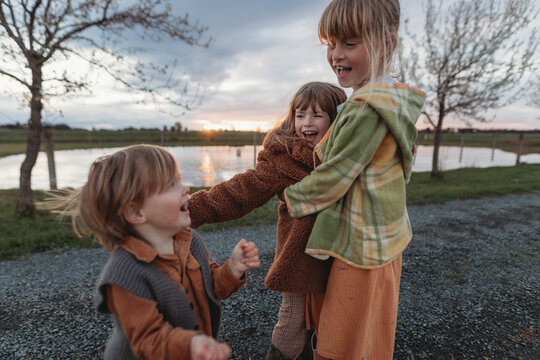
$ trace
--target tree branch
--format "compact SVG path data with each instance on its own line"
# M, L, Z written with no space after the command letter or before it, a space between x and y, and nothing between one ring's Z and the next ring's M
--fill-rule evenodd
M24 16L24 17L27 27L29 42L29 48L32 52L33 48L34 38L33 31L34 33L34 27L35 15L38 8L41 4L41 0L37 0L31 10L29 15L29 19L30 20L26 21L26 16ZM25 6L24 12L25 10L25 14L28 12Z
M3 75L8 77L18 82L23 85L29 89L31 88L31 85L26 82L23 80L12 74L7 72L0 69L0 75Z
M427 112L426 111L422 111L421 114L425 115L429 123L430 123L435 129L436 125L432 120L431 115Z
M13 26L15 27L17 34L12 31L9 23L8 22L4 12L4 8L1 6L2 4L0 3L0 23L4 28L9 36L17 45L21 50L21 51L26 52L27 50L25 46L17 26L16 27L16 22L14 19L14 13L13 8L10 1L3 3L8 7L13 22Z

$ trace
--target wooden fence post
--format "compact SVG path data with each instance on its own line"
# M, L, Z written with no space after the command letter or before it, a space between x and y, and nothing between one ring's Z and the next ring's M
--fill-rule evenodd
M44 142L48 163L50 190L57 190L57 183L55 166L54 151L53 132L53 128L50 126L44 126L43 129Z
M257 157L256 150L256 133L254 130L253 133L253 165L254 169L256 166L256 155Z
M495 133L492 137L492 144L491 161L495 160L494 159L494 153L496 145L496 136Z
M460 150L459 161L460 164L462 162L462 158L464 145L464 138L465 134L463 134L465 133L461 134L461 143L460 148L461 146Z
M524 139L524 134L520 134L519 136L518 153L517 151L516 165L519 165L520 161L520 157L522 152Z

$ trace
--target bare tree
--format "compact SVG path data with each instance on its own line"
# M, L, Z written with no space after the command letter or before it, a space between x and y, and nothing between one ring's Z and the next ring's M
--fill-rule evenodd
M64 98L71 94L79 94L83 91L91 91L90 75L102 70L130 90L148 95L140 101L166 102L175 105L183 111L191 107L187 85L174 76L174 66L162 66L138 60L137 53L141 53L142 48L126 46L128 39L121 37L129 31L141 38L156 42L165 37L192 45L208 46L210 39L203 41L202 37L207 28L191 21L187 16L172 16L170 0L140 0L136 1L104 0L0 0L0 74L13 82L21 88L23 102L30 108L26 156L21 167L17 213L23 215L33 210L34 206L31 194L31 172L38 154L42 129L42 112L47 101L54 97ZM78 59L89 65L86 75L80 70L59 70L55 65Z
M474 120L483 122L487 121L486 111L504 106L516 100L527 73L531 73L538 68L538 61L534 56L539 45L538 26L531 25L538 15L534 0L456 0L443 7L442 1L435 5L433 0L427 0L425 8L424 38L419 39L408 30L407 34L414 44L409 53L403 56L402 72L405 77L409 76L428 96L423 113L435 131L431 177L441 177L438 163L439 147L444 120L449 116L469 123Z

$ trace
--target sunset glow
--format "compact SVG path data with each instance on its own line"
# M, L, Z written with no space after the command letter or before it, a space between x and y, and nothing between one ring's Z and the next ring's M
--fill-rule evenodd
M203 130L210 131L217 131L221 130L230 131L256 131L265 132L269 130L275 126L275 122L267 121L234 120L222 120L218 121L208 120L200 120L198 121L201 125Z

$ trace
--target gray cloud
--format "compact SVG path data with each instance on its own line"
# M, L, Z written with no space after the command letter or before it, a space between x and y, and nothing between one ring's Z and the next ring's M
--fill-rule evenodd
M317 80L335 82L335 78L326 62L324 49L317 39L317 25L319 17L330 0L278 0L268 1L246 0L186 0L174 2L174 13L178 15L189 13L190 18L209 28L205 35L215 38L208 49L163 39L160 43L143 42L133 34L126 35L121 46L144 46L147 50L139 55L142 59L160 64L177 62L176 75L181 78L185 75L192 89L199 85L204 94L201 104L179 118L174 118L149 106L136 105L134 96L125 96L125 91L108 82L95 89L92 96L85 96L56 104L54 108L62 109L65 118L52 117L54 123L64 122L79 127L103 126L117 128L132 126L159 127L179 121L190 129L199 129L201 119L243 120L273 119L278 122L285 112L288 100L297 88L307 81ZM0 123L14 122L8 119L25 122L28 111L15 109L12 101L0 101ZM404 17L420 20L413 24L423 23L422 11L417 2L402 2Z

